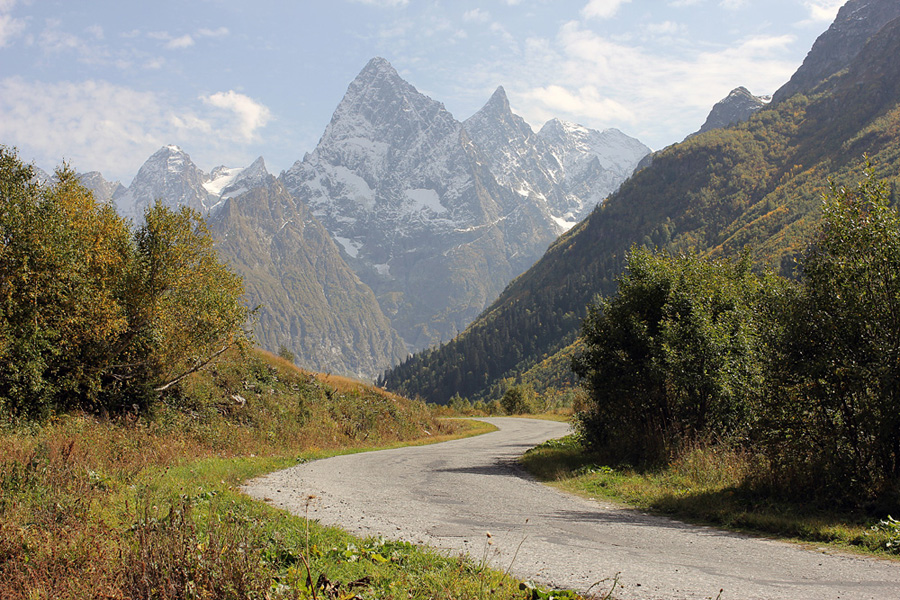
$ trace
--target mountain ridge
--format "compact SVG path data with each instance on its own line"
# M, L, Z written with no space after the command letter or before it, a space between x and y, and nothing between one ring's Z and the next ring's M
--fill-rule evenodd
M863 177L866 154L875 162L876 174L889 182L896 200L900 180L897 170L900 154L900 70L896 57L900 51L900 22L899 18L882 25L854 57L807 94L798 93L758 110L744 123L699 134L655 154L652 164L633 175L583 222L559 238L533 268L516 278L493 304L458 337L439 348L417 354L384 375L380 381L390 389L444 403L454 393L473 398L496 398L511 381L519 381L528 369L569 346L574 339L586 307L597 294L613 294L629 250L636 245L674 253L699 252L708 256L731 255L748 246L757 265L767 265L789 276L819 220L819 205L831 178L839 185L849 185ZM474 381L456 374L469 372L486 374Z

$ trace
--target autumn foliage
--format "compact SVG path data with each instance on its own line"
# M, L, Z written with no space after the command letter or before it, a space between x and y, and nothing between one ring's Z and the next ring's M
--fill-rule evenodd
M76 408L108 413L146 409L157 391L206 364L225 349L244 342L248 310L242 305L243 282L219 262L202 218L190 209L172 210L158 203L147 210L144 223L133 229L110 205L98 202L69 167L60 167L51 185L36 183L32 168L22 163L13 151L0 147L0 414L35 417Z

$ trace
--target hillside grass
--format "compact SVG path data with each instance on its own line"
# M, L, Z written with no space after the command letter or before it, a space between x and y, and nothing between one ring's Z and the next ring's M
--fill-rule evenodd
M760 466L757 457L715 447L699 446L687 450L667 466L644 470L627 465L613 465L601 455L585 450L574 435L547 442L529 451L521 460L525 468L539 479L565 491L593 499L601 499L682 520L747 533L776 537L797 542L830 545L840 549L900 560L900 523L888 513L889 507L842 508L831 504L794 503L769 493L757 483Z
M3 600L81 598L315 598L523 598L518 582L478 561L445 555L405 543L357 538L251 500L238 490L243 481L267 472L330 455L402 444L431 442L490 430L486 424L437 419L428 407L349 380L305 373L282 359L260 352L230 356L207 372L195 374L157 404L151 414L133 414L114 420L83 414L60 415L42 423L4 423L0 432L0 596Z

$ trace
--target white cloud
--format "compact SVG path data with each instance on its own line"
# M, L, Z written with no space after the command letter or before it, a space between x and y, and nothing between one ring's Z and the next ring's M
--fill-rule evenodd
M463 21L468 22L474 22L485 23L490 20L490 13L480 8L474 8L476 9L469 10L463 13Z
M195 43L191 35L187 34L176 38L171 39L164 45L168 49L180 49L189 47L194 45Z
M265 126L271 118L271 113L267 107L240 93L231 90L227 92L220 92L207 96L201 97L204 103L233 113L237 120L236 127L237 138L248 143L257 139L257 130Z
M103 81L60 82L48 83L13 77L0 80L0 140L19 149L21 157L50 170L66 158L77 171L100 170L106 178L119 179L127 184L147 157L164 144L176 143L185 147L198 162L205 158L218 164L223 160L243 161L245 145L258 139L258 129L271 119L269 110L246 96L232 91L215 94L185 105L179 105L166 95L135 90Z
M197 31L197 35L201 37L222 37L227 36L230 32L227 27L220 27L214 30L206 28L202 28Z
M812 21L821 22L829 22L834 20L840 8L845 2L845 0L804 0L803 4L809 12Z
M678 23L671 21L667 21L659 23L649 23L645 25L646 32L653 36L674 35L685 30L684 26Z
M98 40L104 40L104 31L102 26L96 24L86 28L84 31L93 37Z
M8 14L0 14L0 48L5 47L10 44L10 42L24 30L26 25L24 20L14 18Z
M581 10L583 17L588 18L598 18L603 19L610 18L615 15L621 5L629 2L632 0L590 0L586 6Z
M0 81L0 138L12 145L17 145L23 158L34 157L44 168L54 168L64 157L78 170L102 169L109 176L118 177L137 170L133 163L136 157L147 155L163 144L166 137L165 110L155 94L136 91L100 81L47 83L27 81L18 76Z
M573 21L562 26L555 40L536 38L528 40L524 47L524 56L515 61L527 67L515 71L507 65L495 64L492 71L479 75L479 81L502 81L517 112L536 128L555 116L596 128L617 127L651 145L664 145L699 128L712 106L741 84L757 94L770 94L788 79L797 65L783 57L794 36L750 36L716 48L706 45L680 52L654 51L652 45L640 45L614 40ZM660 31L678 31L674 23L655 24Z
M722 0L719 4L721 7L727 10L737 10L749 5L749 0Z
M216 29L204 28L198 29L195 34L186 34L176 37L166 31L159 31L149 32L146 34L149 38L166 42L164 48L171 50L188 48L196 44L196 38L220 38L228 35L231 31L226 27L220 27Z
M546 107L551 112L561 112L568 115L590 115L596 118L630 122L635 122L638 116L632 110L613 99L604 97L595 86L589 85L573 90L567 89L557 85L552 85L545 87L538 87L531 90L526 96L538 101Z

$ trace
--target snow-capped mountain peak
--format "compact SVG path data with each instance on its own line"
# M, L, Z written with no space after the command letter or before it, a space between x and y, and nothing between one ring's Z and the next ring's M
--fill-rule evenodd
M138 221L148 206L159 197L170 207L188 206L205 215L215 210L228 198L237 196L262 183L269 176L262 158L258 158L250 167L244 168L217 167L209 174L204 173L178 145L170 144L161 148L147 159L128 188L119 188L113 197L120 213Z

